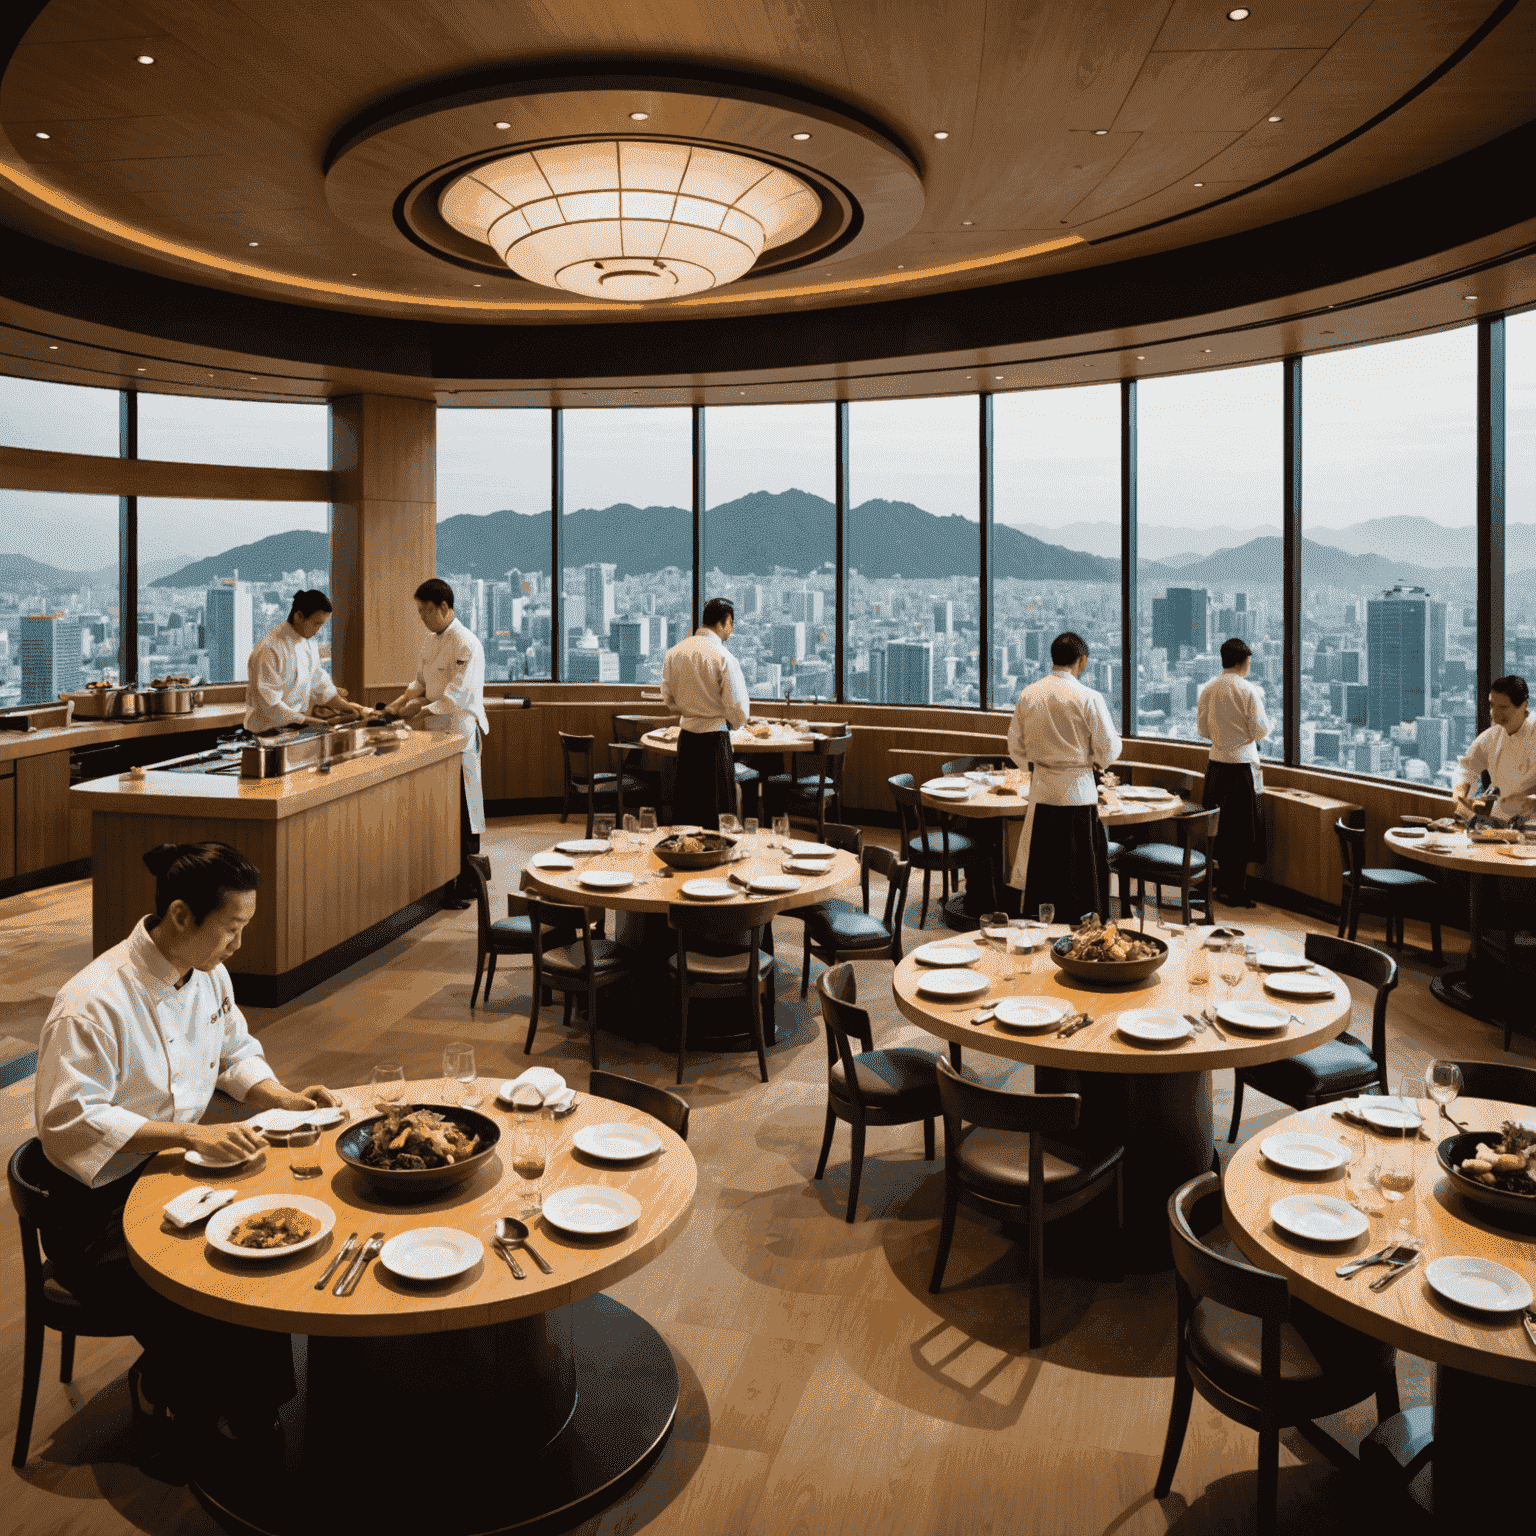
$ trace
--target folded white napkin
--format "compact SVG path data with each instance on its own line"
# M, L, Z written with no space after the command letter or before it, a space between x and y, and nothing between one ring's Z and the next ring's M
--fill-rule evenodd
M545 1106L555 1109L563 1109L574 1100L575 1094L560 1074L546 1067L532 1067L502 1086L501 1097L511 1099L517 1088L525 1086L535 1089L541 1096Z
M182 1229L204 1219L223 1206L229 1204L237 1197L238 1191L231 1188L215 1190L212 1186L201 1185L185 1191L164 1205L163 1210L166 1217L175 1227Z
M284 1134L295 1129L302 1124L308 1124L320 1129L341 1123L347 1116L341 1107L329 1106L319 1106L305 1110L265 1109L245 1122L248 1128L278 1134Z

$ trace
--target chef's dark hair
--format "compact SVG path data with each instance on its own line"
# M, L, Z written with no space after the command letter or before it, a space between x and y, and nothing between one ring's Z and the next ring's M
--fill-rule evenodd
M1253 654L1250 648L1242 639L1233 637L1223 642L1220 648L1220 658L1224 668L1231 668L1239 665Z
M1071 667L1078 659L1089 655L1089 646L1077 633L1068 631L1057 636L1051 643L1050 653L1053 666L1062 667Z
M1506 697L1517 708L1524 706L1529 698L1529 689L1526 679L1518 675L1509 675L1493 681L1489 687L1490 693L1499 693Z
M156 879L155 910L157 918L164 918L173 901L183 901L199 927L210 913L220 908L231 893L257 890L260 876L258 868L234 847L215 841L198 843L161 844L144 853L143 862Z
M321 611L328 613L334 612L329 598L322 592L314 589L303 589L295 593L292 601L289 618L293 618L296 614L306 619Z
M451 585L439 578L432 578L423 582L413 593L415 600L427 602L438 606L445 605L453 608L455 601L455 594Z
M721 598L712 598L706 602L701 617L701 622L704 627L717 628L729 617L734 618L734 606L729 600Z

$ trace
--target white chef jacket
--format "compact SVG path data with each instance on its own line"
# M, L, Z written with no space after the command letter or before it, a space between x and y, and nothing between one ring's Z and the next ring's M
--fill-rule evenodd
M478 638L456 618L439 634L428 633L421 648L417 675L405 692L407 697L425 696L427 702L418 720L424 729L462 735L467 739L462 758L462 776L470 828L477 835L485 831L481 774L481 735L489 733L483 698L485 667L483 648Z
M670 649L663 664L662 695L664 708L680 715L680 729L697 734L741 728L750 718L750 702L740 664L713 629L701 626L692 636Z
M140 921L127 939L102 954L61 988L42 1030L35 1083L35 1123L49 1162L90 1186L101 1186L129 1172L146 1158L121 1150L146 1121L194 1123L201 1119L217 1087L242 1102L253 1086L275 1076L233 998L232 982L223 964L208 972L194 970L179 990L177 969L158 951L146 927L147 918Z
M1498 724L1478 734L1457 765L1456 786L1458 793L1467 793L1486 770L1499 796L1494 806L1494 814L1505 819L1518 815L1536 813L1536 713L1528 710L1523 726L1512 735Z
M338 697L336 686L322 666L317 640L302 638L287 620L267 632L252 650L248 659L246 729L258 733L297 724L316 707Z
M1224 671L1201 687L1197 703L1197 731L1212 743L1208 758L1214 762L1249 765L1254 771L1256 789L1261 788L1257 772L1260 756L1257 743L1268 735L1271 727L1265 710L1263 691L1237 672Z

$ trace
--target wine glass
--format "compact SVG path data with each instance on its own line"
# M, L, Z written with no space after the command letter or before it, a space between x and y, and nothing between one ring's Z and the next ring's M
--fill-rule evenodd
M760 827L758 818L747 817L743 821L743 831L745 836L755 847Z
M370 1089L375 1108L382 1113L398 1105L403 1096L404 1084L404 1070L402 1065L395 1063L382 1063L375 1066L370 1073Z
M1429 1098L1438 1104L1440 1114L1453 1124L1458 1124L1448 1113L1449 1104L1455 1101L1463 1089L1463 1078L1461 1070L1455 1062L1437 1059L1431 1061L1425 1070L1423 1078L1424 1089Z
M541 1182L546 1168L550 1113L543 1104L527 1108L518 1105L515 1116L513 1156L513 1170L521 1182L516 1192L523 1203L519 1213L523 1217L537 1215L542 1209Z
M443 1053L443 1077L461 1084L459 1103L466 1107L477 1107L482 1101L482 1096L468 1092L477 1078L473 1046L468 1042L456 1040L445 1047Z
M1234 999L1242 983L1246 969L1246 951L1241 941L1233 941L1218 952L1218 975L1228 988L1229 1000Z

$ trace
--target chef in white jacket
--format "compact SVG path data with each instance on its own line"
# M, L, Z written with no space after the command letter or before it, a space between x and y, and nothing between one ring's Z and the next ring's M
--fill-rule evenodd
M417 675L405 692L387 706L389 711L413 722L417 728L464 735L466 742L462 758L461 793L461 870L455 897L446 904L461 911L470 905L475 882L467 860L477 854L484 824L480 742L489 729L483 698L485 663L481 641L455 617L453 587L438 578L423 581L414 594L418 614L428 633L421 650Z
M247 670L247 708L244 723L247 730L262 735L302 726L327 726L329 720L316 712L321 709L341 715L358 716L366 712L343 698L322 665L316 637L332 615L332 604L323 592L303 589L295 594L287 619L263 636L249 655Z

